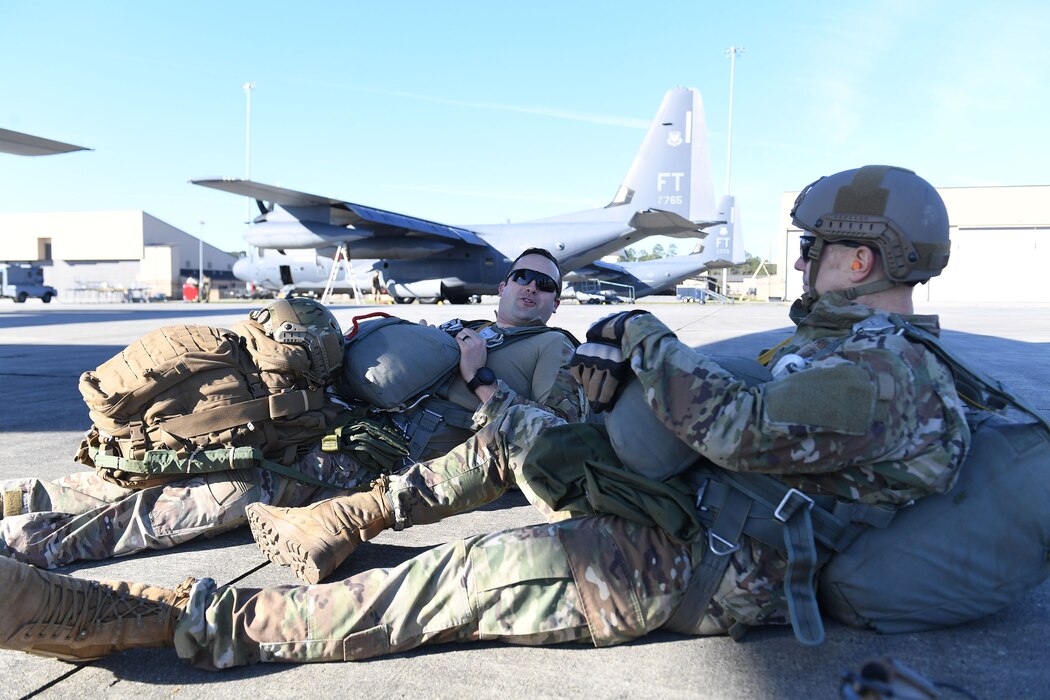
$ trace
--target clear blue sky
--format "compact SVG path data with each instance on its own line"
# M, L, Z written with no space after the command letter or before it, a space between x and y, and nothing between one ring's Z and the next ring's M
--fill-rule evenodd
M245 175L246 81L252 81L251 176L255 180L455 224L518 221L603 205L611 199L666 89L679 85L699 88L705 100L716 196L724 191L729 98L729 45L747 48L736 61L731 184L740 204L748 252L766 257L777 225L781 192L799 189L820 175L872 162L909 166L937 186L1050 184L1050 3L1034 1L737 2L350 2L0 2L0 89L0 126L93 148L93 152L34 158L0 156L0 213L138 209L196 235L226 250L241 250L247 200L188 184L190 178Z

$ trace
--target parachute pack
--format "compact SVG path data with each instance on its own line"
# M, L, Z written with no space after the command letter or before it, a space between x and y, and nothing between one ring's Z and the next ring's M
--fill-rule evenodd
M93 423L74 460L97 469L103 478L120 485L141 488L193 473L267 465L290 476L298 445L322 438L337 407L326 406L324 387L342 362L342 341L337 322L323 306L304 300L278 300L229 330L197 325L169 326L152 331L97 368L82 375L79 386Z
M348 333L343 365L334 387L340 398L365 404L378 410L403 434L410 459L419 459L428 450L442 454L470 436L474 411L447 399L449 390L458 373L460 350L453 336L464 327L477 330L486 342L490 363L500 376L509 376L510 372L499 372L501 365L527 366L529 360L527 351L519 357L517 341L551 331L562 332L575 345L579 344L567 331L542 325L502 329L487 321L463 321L455 319L440 326L424 326L379 311L353 318L353 328ZM521 393L526 387L514 386Z
M844 624L889 633L920 631L972 621L1001 609L1050 577L1050 522L1045 504L1050 503L1050 425L1036 411L1000 384L971 370L946 351L934 336L891 314L888 327L933 351L952 371L961 396L970 404L971 449L950 492L927 496L898 511L801 493L771 476L722 470L703 459L688 461L687 446L653 417L641 391L628 386L605 422L611 432L620 432L616 454L631 471L672 484L685 480L696 497L696 514L706 533L708 547L683 602L668 626L683 631L699 620L742 537L753 537L784 553L788 561L785 586L792 626L800 642L817 645L824 639L821 610ZM751 384L761 380L762 366L738 359L724 367ZM995 412L1009 406L1033 418L1028 422L1013 421ZM669 443L656 452L665 462L654 467L651 445Z

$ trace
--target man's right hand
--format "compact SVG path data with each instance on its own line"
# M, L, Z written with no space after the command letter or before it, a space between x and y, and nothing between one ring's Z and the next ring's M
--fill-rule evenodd
M627 381L630 371L629 364L619 347L599 342L588 342L581 345L575 352L570 362L571 373L581 385L593 411L600 413L611 409Z

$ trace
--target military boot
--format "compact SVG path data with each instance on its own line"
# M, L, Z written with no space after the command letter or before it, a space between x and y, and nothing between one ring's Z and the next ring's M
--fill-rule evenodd
M0 558L0 588L6 602L0 621L0 648L23 651L73 661L91 660L125 649L172 646L175 624L186 605L193 580L189 579L174 590L121 581L93 581L47 572L9 558Z
M253 536L266 558L277 564L291 566L299 580L313 584L326 577L351 555L361 542L371 539L394 525L394 515L385 495L387 480L384 476L374 483L372 490L329 499L302 508L282 508L255 503L248 506L246 512Z

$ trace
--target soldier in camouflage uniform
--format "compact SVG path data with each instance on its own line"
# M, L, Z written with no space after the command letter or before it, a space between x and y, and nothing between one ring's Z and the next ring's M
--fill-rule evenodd
M709 602L690 615L679 610L705 557L706 541L679 542L663 530L611 515L574 517L548 512L553 523L479 536L437 547L389 570L370 570L332 584L255 590L217 587L211 580L191 581L176 590L157 590L123 582L95 584L0 560L0 586L23 604L0 622L0 646L83 659L131 647L174 645L179 656L207 669L264 661L356 660L407 650L426 643L496 639L521 645L589 640L598 647L631 640L659 628L696 634L722 633L734 626L786 623L783 556L750 540L737 550ZM951 487L970 438L949 370L924 348L886 331L879 319L895 312L936 332L937 318L912 316L911 285L939 273L947 259L947 216L936 190L908 170L872 166L823 178L802 192L792 215L805 234L796 268L803 271L805 295L791 310L799 328L789 343L772 354L773 380L751 388L684 344L654 316L640 310L617 314L593 325L572 363L592 403L611 406L627 367L637 375L659 420L695 450L725 469L771 473L807 492L889 507ZM558 422L527 407L514 407L489 419L446 474L429 465L401 477L386 506L401 524L429 520L479 504L521 474L520 439ZM76 592L89 602L74 615L50 602ZM134 613L139 625L119 624ZM863 235L849 226L865 222Z
M76 473L53 482L32 478L0 482L4 498L4 516L0 522L0 554L49 569L83 559L103 559L151 549L171 548L203 534L212 535L246 524L245 506L254 503L294 506L366 486L376 476L348 453L325 452L319 443L298 458L294 469L312 479L332 486L323 488L260 468L202 474L143 489L123 488L100 478L95 472ZM461 350L460 375L449 388L450 401L473 410L496 394L499 406L524 405L543 413L552 412L567 422L579 421L587 406L567 366L574 348L560 331L533 335L508 348L512 358L526 358L520 365L503 367L504 375L470 389L467 384L487 362L486 343L475 330L464 329L456 337ZM559 272L554 258L545 250L529 249L514 262L512 275L502 284L496 324L507 329L546 323L560 302ZM449 429L440 435L451 443L446 434L463 439L462 431ZM516 280L514 273L528 273L529 280ZM444 452L433 450L427 457L436 457Z

